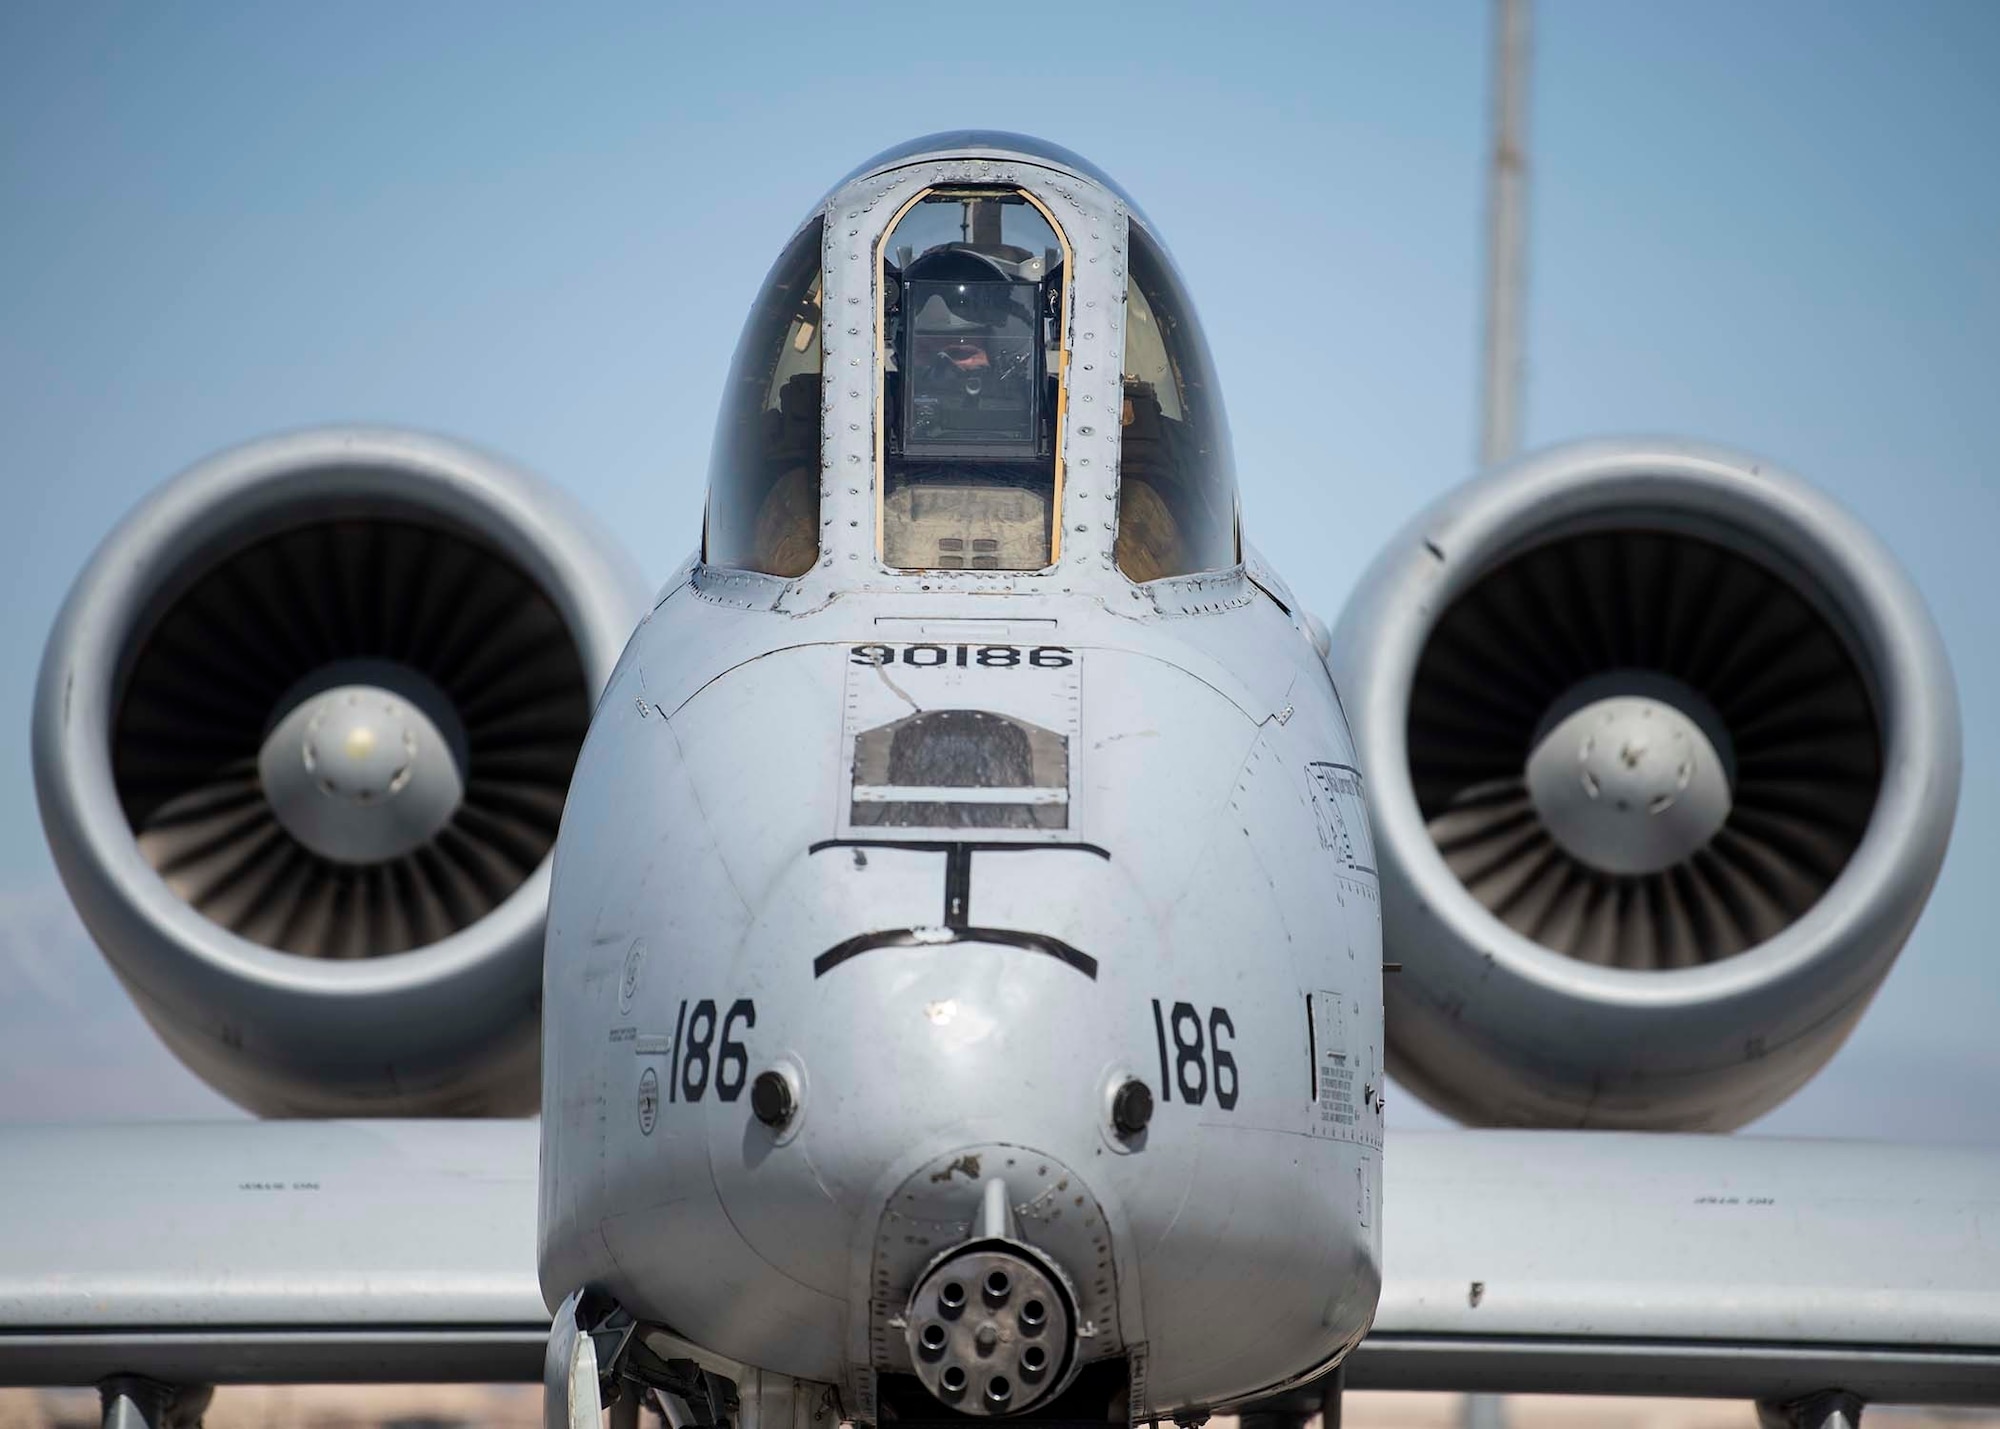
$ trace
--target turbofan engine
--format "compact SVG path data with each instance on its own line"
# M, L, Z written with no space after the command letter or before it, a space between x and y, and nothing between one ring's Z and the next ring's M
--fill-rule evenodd
M1956 807L1960 733L1950 667L1920 597L1868 531L1797 480L1735 455L1686 446L1587 444L1536 456L1458 489L1419 517L1369 570L1333 632L1329 663L1353 721L1373 819L1388 957L1402 966L1384 980L1390 1070L1435 1107L1471 1124L1729 1130L1769 1110L1809 1079L1843 1042L1910 933L1941 865Z
M643 587L623 557L556 493L494 459L431 436L336 428L251 443L199 464L161 487L106 539L71 591L44 653L33 720L35 773L42 818L61 875L88 928L147 1018L184 1063L236 1102L263 1114L522 1114L536 1107L541 954L552 842L594 703L645 604Z

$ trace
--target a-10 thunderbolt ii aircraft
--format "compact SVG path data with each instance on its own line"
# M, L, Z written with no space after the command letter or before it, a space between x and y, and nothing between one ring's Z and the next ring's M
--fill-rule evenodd
M106 540L51 636L37 701L35 767L49 841L80 912L145 1015L184 1062L267 1118L413 1117L111 1133L14 1131L0 1306L0 1378L101 1380L110 1417L171 1418L167 1386L240 1378L545 1375L553 1425L653 1403L677 1429L946 1422L1137 1423L1239 1408L1298 1421L1329 1383L1748 1394L1817 1424L1873 1399L2000 1397L2000 1160L1976 1153L1635 1135L1737 1128L1801 1086L1855 1025L1918 915L1941 862L1957 800L1959 730L1949 668L1921 601L1870 535L1795 479L1725 453L1662 442L1574 446L1481 477L1415 518L1329 632L1243 541L1224 403L1189 291L1139 207L1077 155L1015 136L960 132L892 149L838 185L782 248L736 349L716 433L702 546L649 603L611 543L554 494L492 459L434 439L361 429L299 434L231 451L171 481ZM1384 1153L1384 1075L1486 1132L1406 1137ZM464 1123L539 1109L538 1215L528 1126ZM136 1182L101 1174L129 1146Z

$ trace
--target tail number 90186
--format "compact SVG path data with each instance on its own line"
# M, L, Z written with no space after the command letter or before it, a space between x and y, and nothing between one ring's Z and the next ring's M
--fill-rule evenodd
M887 644L863 644L850 647L850 664L878 667L897 664L919 668L955 667L959 668L1010 669L1026 667L1053 669L1068 667L1074 663L1074 653L1069 647L1055 646L1024 647L1006 644L956 645L918 643L898 647Z

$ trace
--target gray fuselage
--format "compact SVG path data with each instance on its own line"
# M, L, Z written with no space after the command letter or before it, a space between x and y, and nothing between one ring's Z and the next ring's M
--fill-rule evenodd
M1017 1411L1099 1364L1130 1374L1110 1399L1136 1420L1237 1399L1325 1367L1366 1332L1380 1289L1382 962L1378 883L1351 735L1308 619L1274 576L1239 556L1226 426L1185 294L1127 198L1073 156L1025 141L893 152L829 195L775 268L777 368L755 367L747 450L811 461L817 481L772 485L754 522L732 516L727 441L711 481L707 553L672 579L611 677L576 767L555 858L545 966L541 1277L551 1307L586 1286L683 1340L748 1367L838 1387L845 1417L875 1423L881 1377L920 1371L924 1276L951 1254L988 1248L1066 1302L1060 1362L991 1413ZM1018 271L1062 274L977 312L1039 324L1046 353L1016 367L995 339L945 348L922 364L889 340L895 293L911 311L921 287L896 225L937 194L965 204L966 235L1045 220L1061 248L986 247ZM922 522L965 487L896 492L896 443L955 431L963 401L987 413L1040 412L1047 426L980 429L1027 439L1044 479L1010 509L1046 502L1047 564L1010 555L1033 522L964 542ZM1118 525L1134 526L1142 433L1156 430L1154 481L1174 501L1173 459L1207 462L1219 539L1164 578L1135 580ZM965 392L940 408L890 395L920 377ZM1056 395L1042 406L1003 406L1022 371ZM998 1311L978 1332L1015 1354L1014 1323ZM801 510L819 518L793 542L762 539ZM941 558L926 569L895 553L934 536ZM1131 1082L1153 1103L1134 1128ZM782 1106L758 1111L759 1078Z
M743 1362L867 1394L864 1371L897 1368L901 1342L884 1327L929 1259L963 1236L985 1176L1006 1176L1026 1235L1070 1269L1095 1332L1084 1356L1144 1353L1151 1409L1224 1400L1314 1368L1364 1332L1379 1288L1381 946L1378 908L1348 733L1330 682L1304 631L1240 572L1200 615L1127 617L1086 596L851 595L804 616L745 608L695 573L671 587L614 674L577 769L555 875L547 971L542 1276L552 1301L588 1282L638 1315ZM933 709L1001 711L1059 731L1072 751L1060 828L923 830L855 823L855 736L904 714ZM772 1066L793 1071L802 1105L777 1133L753 1117L745 1084ZM1136 1074L1159 1100L1149 1127L1128 1143L1109 1124L1110 1090ZM952 864L969 864L961 908L944 907Z

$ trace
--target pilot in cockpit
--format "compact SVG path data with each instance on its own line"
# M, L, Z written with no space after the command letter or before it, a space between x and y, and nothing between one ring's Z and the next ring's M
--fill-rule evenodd
M882 530L885 563L907 569L1039 569L1051 564L1055 491L1055 435L1060 383L1062 254L1047 218L1018 191L946 188L928 192L902 217L889 239L883 273L885 469Z

